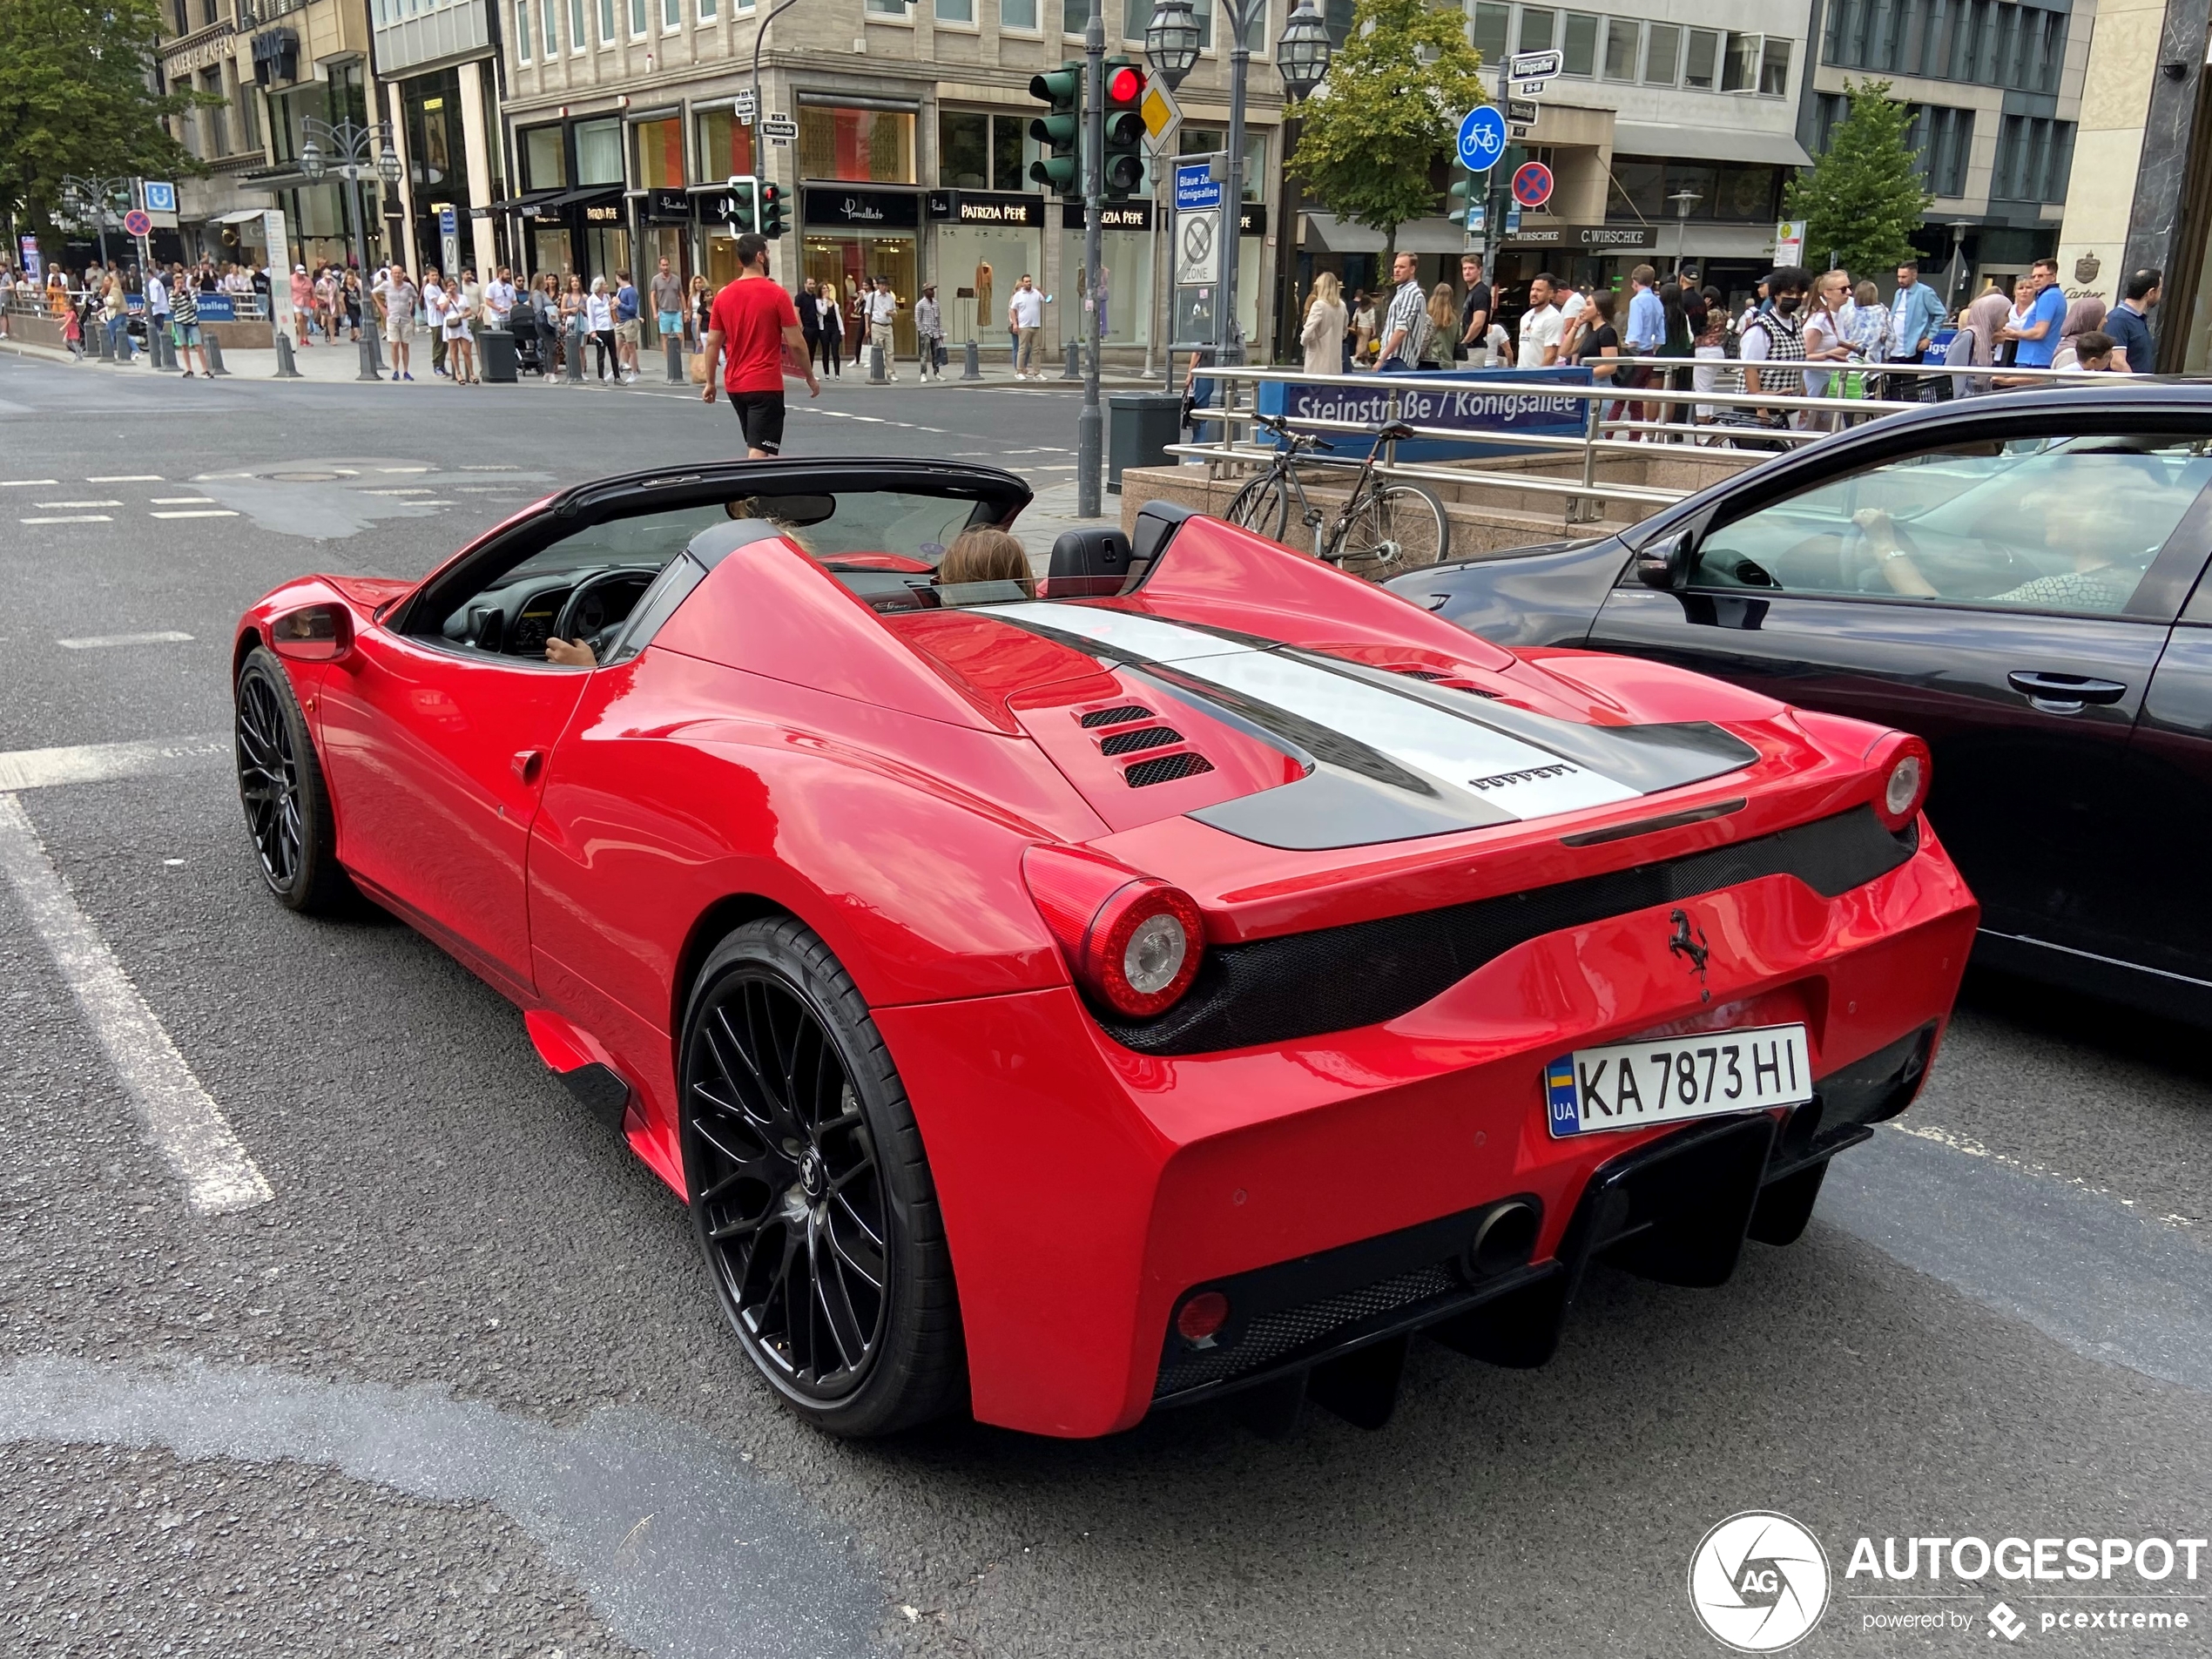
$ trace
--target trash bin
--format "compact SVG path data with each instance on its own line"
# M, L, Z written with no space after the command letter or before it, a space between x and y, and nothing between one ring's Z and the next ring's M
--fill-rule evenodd
M1172 391L1109 394L1109 436L1107 490L1119 494L1124 468L1171 465L1165 447L1180 441L1182 395Z
M520 381L516 338L512 332L503 329L487 329L480 330L477 338L481 361L479 370L483 380L489 382L515 384Z

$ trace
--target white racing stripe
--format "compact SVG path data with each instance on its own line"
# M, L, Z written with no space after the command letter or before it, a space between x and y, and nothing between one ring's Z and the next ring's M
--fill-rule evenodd
M264 1177L239 1141L219 1109L186 1065L172 1040L56 872L30 819L13 794L0 793L0 864L35 932L45 946L105 1054L138 1105L148 1139L185 1187L189 1207L199 1214L219 1214L260 1205L274 1196Z
M1472 794L1500 811L1527 819L1636 799L1640 792L1578 763L1417 698L1277 651L1258 650L1157 618L1081 606L1034 604L992 607L985 614L1091 640L1177 669L1180 672L1291 714L1376 750L1451 791Z

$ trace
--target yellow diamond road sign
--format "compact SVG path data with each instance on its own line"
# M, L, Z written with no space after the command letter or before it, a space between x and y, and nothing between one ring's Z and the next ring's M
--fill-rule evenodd
M1182 118L1180 108L1166 85L1156 78L1148 78L1147 90L1140 105L1140 111L1155 148L1163 147L1175 133Z

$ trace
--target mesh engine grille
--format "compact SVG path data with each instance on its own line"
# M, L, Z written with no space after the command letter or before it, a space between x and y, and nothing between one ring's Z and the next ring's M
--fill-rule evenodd
M1143 787L1213 771L1211 764L1200 755L1186 752L1134 763L1124 771L1125 780L1131 787Z
M1893 836L1865 806L1782 832L1679 858L1470 903L1209 949L1190 993L1167 1013L1143 1022L1100 1016L1105 1029L1124 1046L1152 1055L1188 1055L1288 1041L1378 1023L1409 1012L1506 951L1545 934L1692 897L1777 873L1792 874L1831 900L1902 865L1917 849L1917 830ZM1130 767L1130 782L1142 769L1198 759L1174 754Z
M1433 682L1444 680L1450 677L1442 672L1414 667L1405 667L1394 671L1408 677L1425 681Z
M1440 1264L1408 1271L1359 1289L1257 1317L1250 1322L1233 1345L1210 1351L1190 1351L1173 1337L1156 1381L1155 1398L1255 1371L1355 1321L1394 1312L1457 1289L1457 1280Z
M1181 733L1164 726L1150 726L1111 734L1102 740L1100 745L1103 754L1113 756L1163 747L1184 741Z
M1125 705L1101 711L1094 711L1081 717L1080 725L1086 729L1123 724L1132 720L1152 718L1152 711L1139 705Z

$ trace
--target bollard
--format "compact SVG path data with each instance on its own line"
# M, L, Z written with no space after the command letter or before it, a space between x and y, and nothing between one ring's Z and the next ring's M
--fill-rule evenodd
M223 360L219 340L211 332L203 331L204 352L209 374L217 377L225 377L229 374Z
M567 381L570 385L580 385L583 382L583 366L584 336L580 333L572 332L566 336L568 353Z
M381 345L381 330L373 327L367 330L362 337L368 342L370 364L381 378L386 368Z
M884 354L880 346L871 344L869 347L869 371L867 383L872 385L884 385L888 383L887 375Z
M1070 341L1066 344L1066 362L1062 380L1075 381L1082 380L1081 362L1080 346L1077 341Z
M680 335L671 334L664 337L667 382L671 385L685 384L687 377L685 361L684 344Z
M359 366L356 378L358 381L380 381L382 377L371 341L372 337L365 334L358 342Z
M963 371L960 378L963 381L981 381L979 345L974 340L971 339L965 342Z
M165 330L149 321L147 327L146 352L148 366L158 371L165 370L170 366L166 360L167 341Z
M273 334L276 361L275 378L302 378L293 359L291 340L280 330L273 330Z
M96 353L98 360L103 362L111 362L114 361L113 343L103 320L97 332Z

